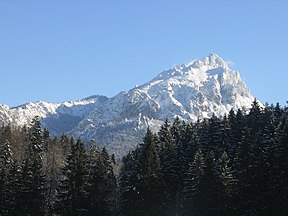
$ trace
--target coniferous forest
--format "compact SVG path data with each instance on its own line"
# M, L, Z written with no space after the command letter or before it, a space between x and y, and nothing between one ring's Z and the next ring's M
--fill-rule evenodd
M191 123L181 121L178 117L172 122L166 120L156 135L148 128L142 143L121 160L117 160L104 149L99 149L95 143L86 143L69 137L64 134L60 137L52 137L47 129L42 129L39 118L32 119L31 125L21 128L15 128L9 125L2 125L0 129L0 216L39 216L43 215L84 216L163 216L228 216L233 215L246 216L284 216L288 215L288 107L281 108L279 104L262 107L255 100L250 110L232 110L226 115L220 118L214 115L210 118Z

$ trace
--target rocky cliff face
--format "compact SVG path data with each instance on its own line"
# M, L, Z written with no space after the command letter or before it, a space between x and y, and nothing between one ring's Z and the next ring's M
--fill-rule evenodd
M75 137L79 137L87 141L94 140L100 145L106 147L110 153L114 153L119 157L125 154L140 143L147 127L157 130L166 118L172 119L177 116L181 119L190 121L194 121L200 118L205 118L209 117L214 113L218 116L222 116L231 109L245 108L249 108L254 98L250 91L240 77L239 73L230 69L223 59L213 53L203 59L192 63L179 65L163 72L149 82L141 86L134 88L127 92L122 92L111 98L107 98L103 96L95 96L74 102L54 103L41 102L31 103L14 108L10 108L4 105L0 106L0 118L6 123L10 122L18 125L22 125L30 121L33 116L37 115L41 117L44 125L48 127L54 135L65 132Z

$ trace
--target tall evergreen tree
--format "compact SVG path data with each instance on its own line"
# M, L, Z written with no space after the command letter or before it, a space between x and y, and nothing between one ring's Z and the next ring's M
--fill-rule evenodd
M57 137L56 138L55 136L53 140L46 143L47 145L44 155L44 171L46 179L46 195L45 193L46 200L45 198L46 205L47 215L53 215L55 201L56 201L57 190L59 185L59 181L61 177L61 171L64 165L64 155L63 150L61 146L61 144Z
M244 124L244 118L242 110L239 109L238 108L236 116L233 110L230 111L228 117L230 132L228 138L229 147L227 151L227 153L230 158L232 162L232 167L235 167L235 160L238 148L239 148L239 144L241 141L243 134L241 134L245 131L243 130Z
M170 125L167 119L166 120L160 129L158 135L161 148L160 154L161 166L163 175L165 198L165 203L166 215L175 215L176 213L176 197L178 186L178 181L177 158L177 153L175 143L172 135L170 129Z
M258 174L259 184L259 190L258 194L259 200L259 211L261 215L274 215L274 211L273 209L275 205L274 200L276 200L276 195L274 189L276 185L275 178L277 175L274 170L277 169L276 158L277 154L275 150L275 143L277 142L276 133L276 121L275 116L273 112L269 107L265 107L263 112L264 118L264 128L262 133L261 142L260 154L258 159L256 159L258 167L258 171L262 171Z
M139 164L139 149L136 149L135 151L128 153L128 155L123 158L123 166L120 175L120 182L121 204L121 211L123 215L128 216L140 215L142 210L141 207L140 209L143 200L142 198L142 194L140 194L140 190L142 181L143 180L138 177L140 177Z
M248 117L248 125L252 131L254 133L259 132L264 124L262 116L263 112L261 107L260 106L259 102L255 99L252 104L252 106L247 117Z
M56 205L56 212L63 216L68 215L66 216L71 216L76 215L74 216L87 215L88 213L88 205L87 201L88 191L87 193L88 169L87 154L83 143L78 139L77 142L71 146L71 154L67 158L66 164L63 169L63 178L60 182L60 185L58 191L58 197Z
M175 202L175 208L176 214L181 215L182 209L182 196L181 192L183 189L183 181L185 170L187 164L184 163L185 159L185 144L183 139L184 131L184 126L183 122L180 121L179 117L176 117L170 129L172 135L174 140L176 153L175 162L176 169L177 173L177 183L176 187L177 187L176 191Z
M213 115L208 120L208 124L209 126L207 132L207 139L203 141L205 142L204 151L208 153L209 152L213 151L215 155L215 157L219 157L221 153L219 153L223 150L220 148L225 147L223 146L227 144L223 144L222 138L221 135L221 123L219 118L213 113Z
M285 110L285 113L281 119L279 124L276 130L277 136L277 140L275 146L275 151L276 157L272 172L274 180L274 194L275 192L274 201L273 215L288 215L288 209L287 205L288 199L287 193L288 195L288 156L287 158L288 152L288 110Z
M234 161L236 169L236 177L238 181L237 184L237 192L235 195L236 201L237 199L237 204L236 208L240 215L253 215L254 213L250 211L251 203L251 197L250 191L252 187L251 180L251 159L250 154L251 148L250 143L251 135L251 131L246 125L241 133L242 135L241 142L239 142L238 148L236 153L236 157Z
M12 154L8 140L7 139L4 143L0 141L0 215L6 216L12 215L12 211L15 205L14 201L15 195L14 189L15 190L13 182L14 181L13 176L14 172L15 172L14 168L15 164L12 157Z
M117 187L116 178L113 172L113 169L111 163L110 158L105 148L101 152L95 148L91 148L89 154L89 169L88 192L88 198L89 202L88 215L95 216L108 216L116 214L117 194Z
M205 202L202 202L202 205L200 205L201 209L201 215L208 215L206 216L213 215L221 215L221 212L219 212L220 201L221 195L221 184L217 168L217 158L215 158L214 152L210 151L206 157L205 164L204 174L200 185L201 191L201 200L205 200Z
M24 160L21 165L18 196L17 199L17 205L18 207L16 215L43 215L45 210L44 206L45 180L43 173L43 141L41 125L40 121L38 117L37 117L32 120L32 125L29 132L29 141L28 146L25 152Z
M159 215L164 215L163 202L163 187L162 189L163 181L163 177L162 177L160 161L159 156L156 150L156 143L155 136L149 128L148 128L145 136L144 141L141 147L139 158L139 168L140 174L139 176L141 180L141 184L139 188L139 192L142 199L141 207L142 211L140 215L146 216Z
M221 200L219 208L219 213L224 216L234 215L236 213L233 208L234 204L233 201L233 195L235 192L235 186L236 180L234 176L233 177L233 172L230 166L229 161L230 163L227 153L224 151L222 155L219 160L218 170L220 181L220 198Z
M204 200L201 196L202 192L202 187L201 185L203 180L205 165L205 161L204 156L200 148L199 150L195 153L194 160L189 166L190 166L188 170L185 174L184 182L183 195L183 215L187 215L187 216L192 214L197 215L201 215L201 208L202 210L204 204Z

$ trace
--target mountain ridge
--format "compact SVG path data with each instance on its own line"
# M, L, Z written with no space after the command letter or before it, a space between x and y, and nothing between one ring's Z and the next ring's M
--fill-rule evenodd
M95 140L98 145L106 147L109 152L121 157L140 143L147 127L150 126L154 131L158 130L160 126L166 118L172 119L178 116L180 119L188 121L195 121L200 118L209 118L213 113L217 116L222 116L227 113L232 109L236 110L240 108L249 108L253 102L254 98L249 89L241 79L239 72L230 69L227 63L220 57L216 54L211 54L201 60L195 60L187 64L180 64L162 72L149 81L128 91L123 91L113 97L109 98L97 95L88 97L81 100L58 103L39 102L29 103L13 108L4 105L0 105L0 119L5 123L12 123L20 126L28 123L33 116L37 115L42 118L43 126L48 127L54 136L64 132L75 137L79 137L87 141L91 141Z

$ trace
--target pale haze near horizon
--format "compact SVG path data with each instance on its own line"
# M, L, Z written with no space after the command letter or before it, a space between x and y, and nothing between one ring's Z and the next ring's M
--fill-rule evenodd
M250 89L253 95L263 102L286 104L288 88L287 82L288 66L287 44L288 32L287 24L288 16L287 10L288 2L281 0L273 0L231 2L227 0L209 1L136 1L70 1L66 0L52 1L16 1L0 0L0 72L1 76L0 91L0 104L15 106L31 101L39 101L60 102L70 100L76 100L96 94L111 97L124 90L125 91L149 81L162 71L178 64L187 63L195 59L201 59L211 53L216 53L229 63L231 68L240 72L242 78Z

